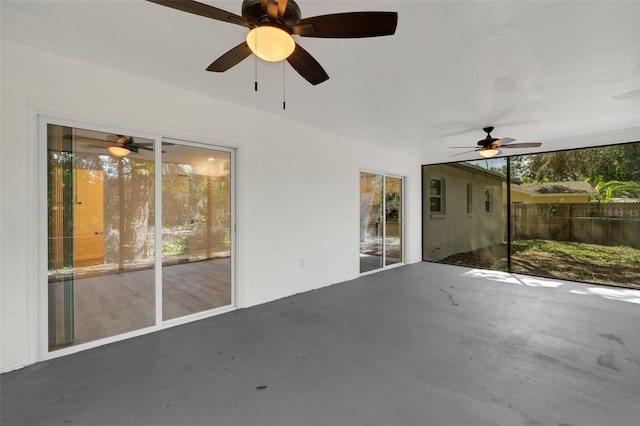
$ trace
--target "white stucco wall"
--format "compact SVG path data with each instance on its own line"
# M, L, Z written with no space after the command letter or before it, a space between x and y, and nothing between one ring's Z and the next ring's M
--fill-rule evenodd
M37 151L34 118L40 113L83 122L238 148L238 225L237 278L239 307L246 307L358 277L359 271L359 173L360 169L386 172L406 177L406 262L420 262L421 230L420 159L385 147L344 137L271 115L202 96L142 78L3 40L1 48L1 79L0 213L0 331L0 371L8 371L38 361L38 290L42 283L37 270L46 236L38 233L38 198L44 189L38 186L36 165Z

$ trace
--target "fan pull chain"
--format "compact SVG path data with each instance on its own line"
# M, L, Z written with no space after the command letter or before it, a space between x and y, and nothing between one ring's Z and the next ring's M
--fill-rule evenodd
M255 54L254 56L255 62L254 77L255 81L254 82L254 91L258 92L258 78L257 74L258 74L257 68L258 68L257 60L257 56Z
M286 61L284 60L282 61L283 65L283 110L286 110L286 77L285 79L286 73L285 74L286 65Z
M254 54L254 80L255 78L254 85L254 91L258 92L258 60L257 55ZM255 42L255 51L257 52L258 35L256 33Z

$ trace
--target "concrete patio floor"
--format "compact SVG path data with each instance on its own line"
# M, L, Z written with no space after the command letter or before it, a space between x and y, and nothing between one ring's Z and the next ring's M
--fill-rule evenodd
M609 425L634 426L640 424L640 291L531 277L431 263L419 263L388 270L343 283L38 364L1 376L1 425L333 425Z

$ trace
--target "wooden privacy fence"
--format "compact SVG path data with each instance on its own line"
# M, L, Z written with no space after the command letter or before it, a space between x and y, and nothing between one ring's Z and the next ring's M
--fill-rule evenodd
M574 203L528 204L514 203L511 210L512 222L512 236L513 240L524 239L546 239L588 243L611 246L623 245L640 248L640 203Z

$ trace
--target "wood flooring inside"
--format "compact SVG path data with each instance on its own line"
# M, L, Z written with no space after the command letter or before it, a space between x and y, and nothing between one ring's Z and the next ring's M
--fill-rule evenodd
M72 345L83 343L132 331L155 325L155 299L154 280L155 272L154 268L76 279L74 283L75 310L74 314L75 328L75 338ZM162 272L163 320L172 319L224 306L231 305L231 258L226 258L164 266Z

